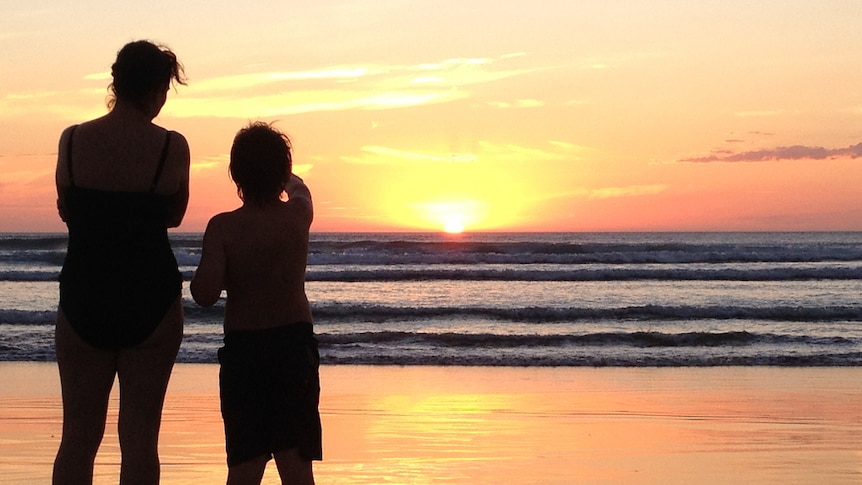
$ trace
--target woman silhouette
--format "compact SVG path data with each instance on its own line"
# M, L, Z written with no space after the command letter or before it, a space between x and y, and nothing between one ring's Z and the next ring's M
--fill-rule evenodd
M167 228L179 226L185 213L189 194L189 148L184 136L153 124L173 83L186 84L182 66L172 51L147 41L135 41L122 47L112 68L110 111L104 116L68 128L61 134L56 173L59 216L66 222L69 234L68 250L60 276L60 298L55 339L63 402L63 432L53 471L54 483L92 483L94 460L105 429L108 400L115 377L119 380L120 400L118 429L122 460L120 483L158 483L160 472L157 444L165 392L182 337L181 277L167 235Z

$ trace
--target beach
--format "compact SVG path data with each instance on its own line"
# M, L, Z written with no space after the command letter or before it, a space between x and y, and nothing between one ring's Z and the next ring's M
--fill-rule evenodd
M591 484L862 483L862 368L736 367L684 368L547 368L404 366L322 366L321 411L324 429L324 461L314 464L318 484L412 484L433 483ZM0 362L0 482L19 484L48 484L59 436L62 412L55 363ZM161 436L162 484L223 483L225 472L222 429L217 396L217 364L177 364L167 394ZM115 387L105 438L97 458L95 483L105 484L117 482L119 457L116 433L116 391ZM274 463L270 463L263 483L278 483Z

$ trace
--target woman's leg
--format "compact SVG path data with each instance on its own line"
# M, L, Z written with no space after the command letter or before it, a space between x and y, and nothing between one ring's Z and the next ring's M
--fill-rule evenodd
M282 483L294 485L314 485L312 461L304 459L300 456L298 448L293 448L274 453L275 460Z
M63 312L59 308L55 336L56 353L60 377L63 406L63 425L61 442L53 467L53 484L92 484L94 461L104 433L110 392L115 378L116 366L116 353L95 349L79 338L71 327Z
M165 394L172 369L182 340L183 324L182 302L179 296L152 335L142 345L120 352L117 371L120 388L120 405L118 430L122 459L120 483L124 485L133 484L158 484L160 475L160 465L158 455L158 439Z

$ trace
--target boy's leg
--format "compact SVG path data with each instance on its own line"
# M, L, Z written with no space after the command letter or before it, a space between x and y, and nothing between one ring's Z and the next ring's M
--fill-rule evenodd
M274 455L279 474L283 483L294 485L314 485L312 461L304 459L300 456L298 448L290 448L292 449L276 452Z
M261 456L230 467L228 470L227 485L255 485L261 482L269 457ZM284 482L288 484L293 482Z

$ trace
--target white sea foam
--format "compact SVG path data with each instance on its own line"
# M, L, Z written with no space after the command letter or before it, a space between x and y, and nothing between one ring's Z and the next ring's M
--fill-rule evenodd
M313 234L306 282L324 363L430 365L684 365L862 365L862 308L857 297L862 291L862 233L765 233L743 234L704 233L700 234L484 234L453 236L430 234ZM66 235L0 235L0 284L5 296L0 302L0 360L44 360L52 358L57 279L65 252ZM222 302L213 308L201 308L193 303L185 289L186 337L178 359L187 362L213 362L221 340ZM201 234L172 234L172 247L187 281L200 258Z

